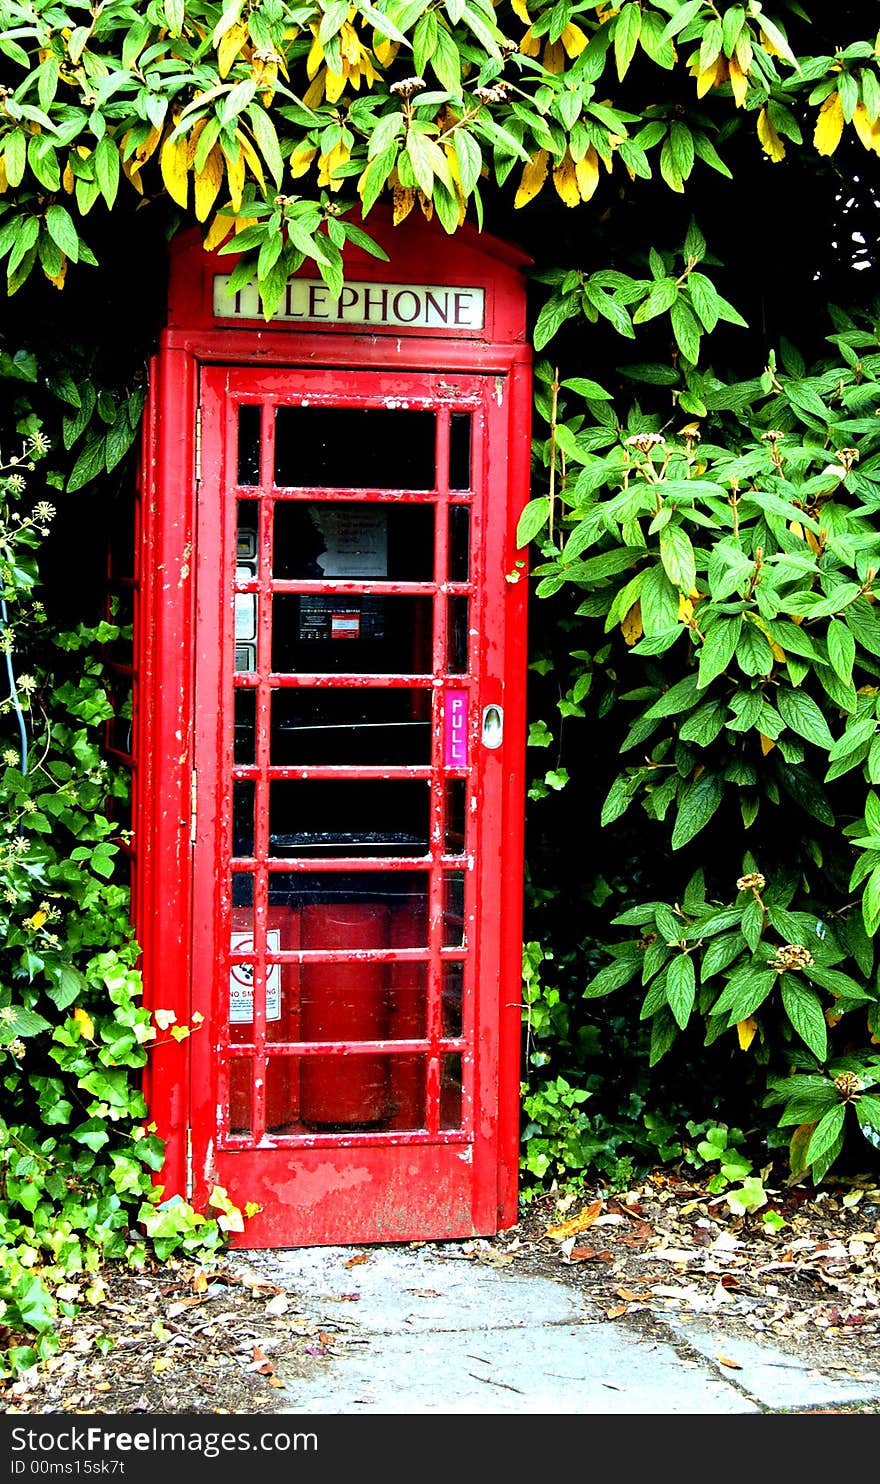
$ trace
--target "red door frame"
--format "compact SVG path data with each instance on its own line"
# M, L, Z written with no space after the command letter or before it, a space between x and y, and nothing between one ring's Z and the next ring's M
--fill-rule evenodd
M530 434L530 351L525 339L521 254L467 230L453 241L420 223L412 232L387 233L388 267L358 251L349 254L346 270L351 279L478 284L486 289L485 329L456 336L426 329L415 334L371 327L369 334L334 325L310 330L216 323L210 305L212 274L230 272L235 258L204 253L198 240L183 238L172 256L168 324L152 367L150 407L144 433L142 547L138 554L141 597L136 639L140 660L136 731L139 766L135 828L139 846L135 897L136 925L143 952L146 1003L170 1011L184 1027L190 1023L194 911L191 849L193 741L195 710L193 639L197 624L194 572L197 494L199 378L204 366L357 368L412 373L443 372L497 376L498 408L506 408L507 468L498 472L498 516L487 522L486 571L493 574L492 608L506 639L506 663L495 699L505 708L505 743L493 764L500 768L501 826L496 835L498 965L500 969L496 1167L475 1172L475 1181L492 1196L480 1226L484 1232L505 1228L516 1221L519 1120L520 1005L526 611L525 570L514 540L518 515L528 497ZM203 1200L210 1170L192 1170L190 1132L192 1097L190 1043L161 1035L150 1057L146 1090L151 1118L166 1143L166 1161L160 1177L166 1192Z

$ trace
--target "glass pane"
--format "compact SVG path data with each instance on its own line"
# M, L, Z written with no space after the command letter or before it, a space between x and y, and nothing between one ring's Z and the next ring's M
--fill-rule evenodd
M443 1056L441 1063L440 1105L440 1128L445 1129L460 1128L462 1120L462 1060L459 1052Z
M268 1133L282 1137L314 1132L330 1133L354 1130L420 1130L425 1128L426 1057L422 1054L385 1055L366 1052L360 1055L268 1056L266 1066L266 1128ZM252 1064L248 1058L237 1058L230 1063L230 1133L240 1136L252 1134Z
M448 599L447 667L450 674L465 674L468 669L468 649L469 645L468 622L469 601L467 597L453 596Z
M428 852L429 788L427 780L345 780L272 780L269 786L270 812L270 851L272 855L420 855ZM251 840L253 807L251 794Z
M379 595L336 596L325 594L275 595L273 610L272 668L275 673L330 672L391 674L430 674L431 634L431 598Z
M442 1023L441 1034L446 1038L459 1038L462 1034L462 1006L464 966L463 962L444 962L443 967L442 1010Z
M466 412L455 412L451 414L450 427L450 455L449 488L453 491L463 491L471 488L471 437L472 415Z
M252 780L238 780L233 783L233 853L237 856L252 856L254 852L254 814L255 786Z
M108 688L110 701L113 707L114 715L107 724L106 735L106 743L107 747L128 757L132 752L132 685L129 678L112 676Z
M465 895L465 872L452 872L444 874L443 947L460 947L464 945L465 939L464 899Z
M229 1133L233 1136L251 1136L253 1129L253 1090L252 1059L236 1057L229 1062Z
M238 411L238 445L237 468L239 485L257 485L260 481L260 453L262 410L260 405L240 405Z
M290 487L308 487L430 490L435 487L435 414L431 411L379 408L278 407L275 416L275 485Z
M305 949L346 949L400 947L423 948L427 946L428 877L426 872L377 871L309 873L273 871L270 875L270 904L285 904L301 916L301 946Z
M386 578L403 581L432 581L434 566L434 506L430 504L401 504L285 499L275 503L273 573L277 578L294 580L364 578Z
M448 854L462 854L465 848L466 796L466 781L462 778L448 780L445 789L445 816L444 851Z
M303 1057L300 1069L300 1120L308 1127L329 1132L358 1128L387 1128L392 1111L390 1067L390 1057L366 1053L361 1055ZM322 1039L316 1033L311 1039Z
M448 560L448 573L450 581L465 582L469 580L470 546L470 507L462 504L449 505L448 515L449 527Z
M274 765L334 764L339 765L428 764L431 757L430 692L426 689L350 689L336 690L303 688L273 691L271 701L270 761ZM254 761L243 756L235 761ZM237 697L249 694L239 690ZM253 705L248 715L253 718ZM238 710L236 723L238 739Z
M234 764L244 766L253 765L255 761L256 690L237 688L234 694Z
M267 1132L279 1134L297 1132L300 1093L299 1084L299 1066L295 1058L272 1056L267 1059L266 1070L266 1096L265 1119Z

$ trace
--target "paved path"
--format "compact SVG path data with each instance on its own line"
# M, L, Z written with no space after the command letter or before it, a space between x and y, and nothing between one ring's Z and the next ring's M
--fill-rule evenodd
M474 1262L455 1243L422 1247L314 1248L239 1254L241 1265L297 1295L297 1312L343 1324L332 1356L307 1379L294 1381L278 1396L280 1413L356 1415L417 1413L734 1414L836 1411L868 1407L880 1411L880 1374L830 1365L821 1371L768 1338L740 1339L702 1321L656 1313L661 1339L652 1339L622 1323L591 1317L579 1292L549 1278L526 1276ZM368 1260L349 1267L350 1258L367 1252ZM719 1352L739 1368L719 1362Z

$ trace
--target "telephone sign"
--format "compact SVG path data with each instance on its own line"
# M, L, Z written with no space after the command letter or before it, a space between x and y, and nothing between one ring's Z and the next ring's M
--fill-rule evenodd
M430 223L373 226L389 258L383 264L349 243L339 295L302 273L292 277L275 318L266 323L253 290L225 291L231 261L186 235L172 247L167 322L154 363L141 473L136 619L136 912L147 999L198 1028L151 1054L147 1098L168 1153L160 1182L200 1206L219 1184L236 1204L260 1206L236 1241L254 1247L435 1239L492 1233L515 1223L517 1200L526 590L514 530L528 496L530 363L525 334L522 254L469 228L449 238Z

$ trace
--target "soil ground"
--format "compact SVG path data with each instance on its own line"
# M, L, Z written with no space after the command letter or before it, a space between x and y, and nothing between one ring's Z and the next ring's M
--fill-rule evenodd
M766 1339L827 1370L877 1374L880 1391L880 1186L875 1175L815 1192L798 1188L771 1192L768 1207L750 1216L732 1215L725 1199L671 1171L657 1170L629 1192L610 1193L598 1187L559 1200L550 1195L522 1205L517 1227L492 1237L421 1245L433 1259L462 1259L512 1273L540 1275L577 1288L591 1317L654 1336L662 1313L695 1314L730 1334ZM0 1410L12 1414L270 1414L280 1406L286 1384L323 1367L357 1338L357 1312L350 1291L317 1321L307 1295L282 1289L261 1271L259 1255L240 1248L209 1268L173 1260L137 1274L118 1264L104 1269L90 1303L84 1293L77 1316L59 1323L60 1352L43 1367L0 1385ZM340 1265L350 1268L370 1261L370 1246L337 1249Z

